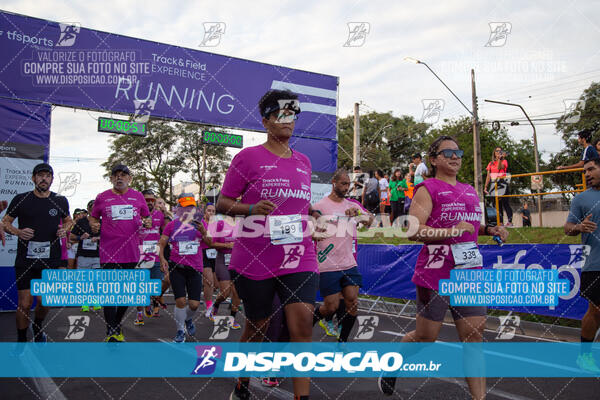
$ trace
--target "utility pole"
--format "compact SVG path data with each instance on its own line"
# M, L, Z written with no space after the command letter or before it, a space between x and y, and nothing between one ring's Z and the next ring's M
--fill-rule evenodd
M206 144L203 144L203 154L202 175L202 184L200 189L199 198L200 196L200 201L202 201L205 191L205 186L206 180L205 176L206 170Z
M482 164L480 146L480 134L478 116L478 106L477 101L474 70L471 69L472 96L473 134L474 171L474 187L481 201L484 202L482 182Z
M353 167L360 165L360 131L359 108L359 103L354 103L354 127L353 150Z

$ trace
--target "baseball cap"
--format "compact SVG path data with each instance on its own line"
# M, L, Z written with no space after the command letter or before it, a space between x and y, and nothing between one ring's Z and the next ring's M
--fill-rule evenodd
M196 206L197 204L192 194L186 193L182 193L178 198L178 204L182 207L192 206Z
M117 164L112 167L111 174L112 175L116 174L116 172L121 171L129 175L131 174L130 171L126 165L122 164Z
M36 165L33 170L33 175L36 175L37 173L45 171L48 172L53 175L53 170L51 166L49 164L45 163L40 163Z
M95 201L96 200L90 200L87 205L87 208L93 207L93 205Z

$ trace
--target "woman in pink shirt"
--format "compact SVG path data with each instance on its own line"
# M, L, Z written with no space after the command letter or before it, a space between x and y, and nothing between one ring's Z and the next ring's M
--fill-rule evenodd
M498 181L498 195L509 195L509 179L498 179L506 177L508 169L508 163L505 157L506 154L501 147L497 146L493 152L492 159L488 164L486 168L487 172L486 180L484 186L484 194L494 196L496 195L495 190L495 182ZM508 219L506 226L512 226L512 220L513 212L508 197L499 197L499 206L500 222L503 223L503 215L505 211ZM491 186L487 186L491 181Z
M460 340L464 342L481 342L487 312L485 306L451 306L447 296L440 296L438 292L439 279L449 279L451 270L455 268L482 268L482 258L477 245L478 235L499 235L504 241L509 233L502 227L480 225L482 214L479 197L471 185L456 181L456 177L461 166L463 151L459 149L456 140L448 136L440 136L432 143L429 150L429 158L433 178L425 180L415 188L415 192L410 209L409 232L415 232L410 239L425 243L419 254L412 281L416 284L417 303L416 330L410 332L402 338L402 342L435 342L439 333L448 307L453 316ZM485 398L485 377L466 377L472 397L478 399ZM396 377L381 377L379 381L379 388L383 393L392 395ZM473 257L462 256L466 253L478 255Z
M270 90L259 100L259 110L268 136L265 144L244 149L235 156L227 173L217 205L217 211L232 216L246 216L235 240L229 268L237 291L244 304L246 319L241 341L261 342L265 336L272 310L273 300L276 292L284 308L292 342L310 342L312 335L312 319L318 283L318 266L314 247L308 229L308 218L312 211L310 204L311 188L311 165L307 156L290 148L289 143L300 108L297 95L288 91ZM294 395L303 400L308 398L311 378L293 378ZM240 378L230 398L235 399L250 399L249 378Z

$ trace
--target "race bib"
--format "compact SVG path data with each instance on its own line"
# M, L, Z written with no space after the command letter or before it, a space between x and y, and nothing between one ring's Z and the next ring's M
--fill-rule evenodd
M133 205L114 205L112 206L111 207L111 212L112 220L116 221L117 220L132 220L133 218L133 209L134 209Z
M216 259L217 255L217 251L218 250L210 248L212 249L206 249L206 255L208 259Z
M227 267L230 263L231 258L231 254L224 254L224 262L226 266L227 264Z
M34 259L45 259L50 258L50 252L51 246L49 241L45 242L41 242L29 241L27 251L27 258Z
M158 254L157 242L155 241L143 241L143 248L142 252L145 254Z
M179 251L179 255L195 255L198 253L199 243L195 241L180 241L179 243L178 241Z
M96 241L92 241L92 240L88 238L89 239L83 239L82 242L82 249L85 250L97 250L98 246L98 244Z
M277 245L296 243L303 242L301 215L299 214L295 214L293 215L269 216L269 227L272 244Z
M464 243L452 244L451 247L455 265L455 269L463 269L481 267L483 264L483 259L481 254L477 246L474 242L466 242Z

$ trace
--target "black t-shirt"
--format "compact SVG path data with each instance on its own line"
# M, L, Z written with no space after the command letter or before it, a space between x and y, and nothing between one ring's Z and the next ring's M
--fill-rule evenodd
M524 217L527 217L528 220L530 220L530 216L531 217L529 209L525 210L527 209L522 209L521 212Z
M30 228L34 230L33 238L28 241L18 238L17 254L15 262L15 267L35 267L40 268L61 266L61 245L57 232L61 220L69 216L69 208L68 199L51 191L48 198L40 198L31 191L16 195L12 200L7 211L7 215L18 219L18 229Z
M94 242L88 241L91 237L100 237L100 233L93 234L91 228L88 218L80 218L73 227L71 233L75 235L80 236L87 232L90 236L84 245L84 240L80 240L77 250L76 256L91 257L99 257L99 241ZM95 250L90 248L95 247Z

